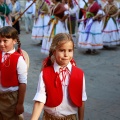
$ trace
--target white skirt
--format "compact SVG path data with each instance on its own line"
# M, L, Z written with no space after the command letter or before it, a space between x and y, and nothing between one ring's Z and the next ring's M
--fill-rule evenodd
M32 31L32 40L36 43L40 43L41 40L43 40L44 34L48 26L47 27L50 17L47 15L42 16L44 15L40 15L38 19L36 20L38 21L34 21L34 23Z
M82 21L82 24L80 24L79 29L79 36L78 43L78 47L88 49L102 49L103 47L103 42L101 37L102 31L102 22L97 21L93 21L92 17L91 19L88 20L86 24L86 27Z
M51 31L52 31L55 20L53 20L53 21L48 28L47 27L46 33L43 40L42 44L41 53L43 53L47 55L49 54L50 47L52 42L53 37L57 34L60 33L68 33L68 30L65 23L60 21L58 21L58 24L57 22L55 29L54 27L54 32L51 36Z
M110 46L114 46L120 44L120 34L118 24L114 22L112 18L111 17L108 21L106 26L103 30L102 37L104 46L105 45Z

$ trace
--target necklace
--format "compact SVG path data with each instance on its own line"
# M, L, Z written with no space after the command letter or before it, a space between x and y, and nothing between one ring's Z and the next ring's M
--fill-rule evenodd
M8 67L10 66L10 55L11 54L7 53L3 56L3 66Z

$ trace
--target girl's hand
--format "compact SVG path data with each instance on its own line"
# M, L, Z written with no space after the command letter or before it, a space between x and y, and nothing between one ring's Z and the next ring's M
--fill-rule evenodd
M84 19L79 19L76 21L80 22L84 21Z
M6 18L6 17L5 13L3 16Z
M11 17L14 17L13 13L12 15L11 13Z

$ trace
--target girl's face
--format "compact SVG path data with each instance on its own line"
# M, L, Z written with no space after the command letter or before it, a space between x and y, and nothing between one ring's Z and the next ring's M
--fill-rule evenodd
M15 43L16 45L17 40L13 40L12 38L2 38L0 35L0 50L4 52L7 52L13 50Z
M55 59L58 65L60 65L62 67L67 66L69 62L70 62L73 57L73 45L72 41L68 41L68 42L62 44L64 45L62 45L58 48L56 48L56 49L53 54L54 54Z

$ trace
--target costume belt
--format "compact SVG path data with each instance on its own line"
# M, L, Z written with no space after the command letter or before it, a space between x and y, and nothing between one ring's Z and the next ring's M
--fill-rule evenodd
M32 12L27 12L27 14L32 14Z
M55 116L50 114L45 111L44 110L43 119L44 120L77 120L76 114L66 115L68 116L63 117Z
M0 91L0 96L7 95L13 93L11 94L18 93L18 89L17 91L10 91L4 92Z

